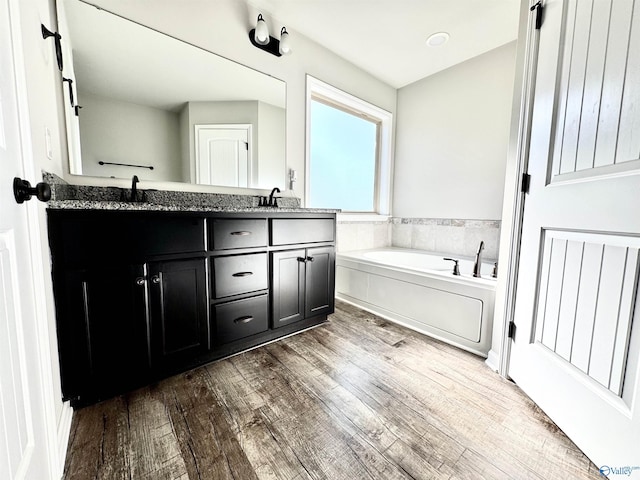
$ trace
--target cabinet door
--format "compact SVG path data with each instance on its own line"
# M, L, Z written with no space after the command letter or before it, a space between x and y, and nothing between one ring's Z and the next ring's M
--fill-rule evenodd
M152 263L149 267L152 338L152 367L157 371L162 371L170 367L172 369L187 364L200 354L209 350L209 326L206 289L206 260L202 258L183 260L174 260Z
M304 319L304 313L305 257L305 249L277 252L271 253L272 265L273 286L272 297L273 329Z
M335 255L333 247L307 248L306 263L306 271L305 278L306 282L305 291L305 317L309 317L333 313L334 309L334 290L335 286L334 267L334 259Z
M147 380L149 371L148 344L148 317L146 311L144 272L142 266L131 266L125 265L64 273L62 286L64 302L59 306L58 331L63 392L64 399L75 399L80 402L105 398L143 384Z

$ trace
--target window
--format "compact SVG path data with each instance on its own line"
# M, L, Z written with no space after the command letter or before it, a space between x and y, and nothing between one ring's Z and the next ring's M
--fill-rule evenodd
M389 214L391 151L391 114L379 108L308 76L307 81L307 165L306 206L320 208L339 208L347 212Z

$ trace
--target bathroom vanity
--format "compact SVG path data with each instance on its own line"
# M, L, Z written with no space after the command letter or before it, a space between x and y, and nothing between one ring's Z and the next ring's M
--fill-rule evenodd
M83 406L147 384L205 363L231 355L325 322L334 309L335 247L335 213L310 213L302 209L284 212L264 209L231 212L125 211L49 208L48 217L63 396L75 406Z

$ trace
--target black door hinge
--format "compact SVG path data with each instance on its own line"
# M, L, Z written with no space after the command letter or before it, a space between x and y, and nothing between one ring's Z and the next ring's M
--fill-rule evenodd
M244 142L245 144L246 149L248 152L248 142Z
M516 330L516 326L514 322L512 321L509 322L508 333L508 338L513 339L515 340Z
M543 16L543 10L544 8L541 0L537 2L537 3L530 7L530 11L536 11L536 15L535 28L536 30L540 30L542 24Z
M529 193L531 179L531 175L527 174L528 173L523 173L522 177L521 188L521 192L524 193Z

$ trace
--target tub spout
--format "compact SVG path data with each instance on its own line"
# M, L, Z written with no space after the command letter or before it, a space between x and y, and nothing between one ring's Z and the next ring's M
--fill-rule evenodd
M473 277L477 277L477 278L481 277L482 254L482 253L484 249L484 242L482 241L481 240L478 250L476 254L475 262L473 272Z

